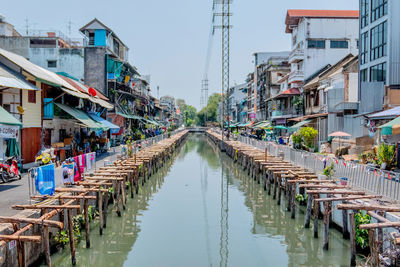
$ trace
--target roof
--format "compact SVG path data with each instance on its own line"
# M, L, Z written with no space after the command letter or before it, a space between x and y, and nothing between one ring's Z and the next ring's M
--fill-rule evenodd
M13 116L2 107L0 105L0 124L14 125L21 126L22 126L22 123Z
M367 116L370 119L376 120L379 119L392 119L398 116L400 116L400 106L394 108L386 110Z
M321 117L325 117L328 116L328 113L318 113L320 114L315 114L307 115L300 117L299 117L288 119L290 121L295 121L299 122L304 120L317 118Z
M267 101L270 100L278 98L290 96L295 95L299 95L301 94L299 88L292 88L288 89L268 99L267 100Z
M297 26L301 18L321 18L344 19L359 19L359 10L308 10L296 9L292 9L287 11L285 22L286 26L286 33L291 33L292 29L291 26Z
M394 119L385 124L378 127L379 128L381 129L381 135L386 135L399 134L398 127L399 129L398 125L400 125L400 117L398 117ZM396 129L397 129L395 133L394 130Z
M9 88L21 89L30 90L39 90L35 86L26 81L23 77L17 77L20 75L12 73L13 72L7 69L7 68L0 65L0 87Z
M121 44L125 46L126 47L127 47L120 39L115 33L115 32L108 27L96 18L94 18L94 19L79 29L79 31L83 33L84 35L84 30L90 26L92 24L96 22L106 29L107 31L111 32L113 36L121 42Z
M69 114L76 119L82 123L89 128L94 129L103 129L104 126L96 122L88 116L85 112L66 105L58 103L55 103L56 105L64 111Z

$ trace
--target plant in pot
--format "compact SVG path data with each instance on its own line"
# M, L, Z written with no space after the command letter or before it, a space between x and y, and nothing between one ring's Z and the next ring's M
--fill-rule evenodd
M334 163L332 163L328 166L326 166L322 173L322 175L326 176L328 179L332 179L332 178L335 173L334 166L335 168Z
M293 133L292 137L293 145L295 149L299 149L301 148L303 139L302 139L301 135L297 132L296 132L294 133Z
M309 150L313 152L315 149L314 145L313 144L315 138L318 134L318 131L315 129L311 127L304 127L299 129L302 138L305 143L306 147L310 149Z
M380 145L379 144L377 156L378 154L378 159L382 169L390 169L395 157L395 146L386 144L385 145L384 143Z

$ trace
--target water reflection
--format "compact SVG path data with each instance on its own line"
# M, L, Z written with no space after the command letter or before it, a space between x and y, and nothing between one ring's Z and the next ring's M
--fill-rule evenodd
M295 220L291 219L289 213L284 210L284 205L278 206L275 201L263 191L262 187L244 172L203 135L191 135L178 153L174 165L167 164L140 189L140 194L128 202L127 209L120 218L112 214L109 218L104 236L99 237L96 224L92 226L92 249L85 249L83 241L76 252L79 266L189 266L342 266L347 266L349 261L349 247L347 241L343 241L340 232L333 230L330 235L330 251L322 251L322 238L314 239L311 229L304 229L304 212L298 209ZM53 256L54 266L70 266L69 252L67 251Z

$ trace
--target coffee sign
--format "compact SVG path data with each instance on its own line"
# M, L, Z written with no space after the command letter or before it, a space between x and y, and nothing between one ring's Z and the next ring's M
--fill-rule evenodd
M0 124L0 138L16 138L18 134L19 127L14 125L10 125Z

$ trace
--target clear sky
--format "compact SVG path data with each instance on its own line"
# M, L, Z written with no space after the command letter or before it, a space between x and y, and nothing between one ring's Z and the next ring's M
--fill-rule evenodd
M15 25L17 29L23 31L27 18L31 29L58 30L67 33L68 21L72 21L72 37L79 37L78 29L95 17L111 28L130 49L130 62L137 67L141 74L151 74L152 94L157 97L157 86L160 86L160 96L168 94L178 98L183 98L189 104L199 107L201 82L204 74L204 67L210 27L212 0L70 0L66 1L50 0L14 0L5 2L1 5L0 13L5 16L7 21ZM242 83L248 73L252 71L252 53L257 52L290 50L290 36L284 32L284 20L287 9L358 9L358 0L234 0L232 7L231 56L231 84ZM209 93L220 92L221 76L221 36L219 30L215 36L209 73L210 86Z

